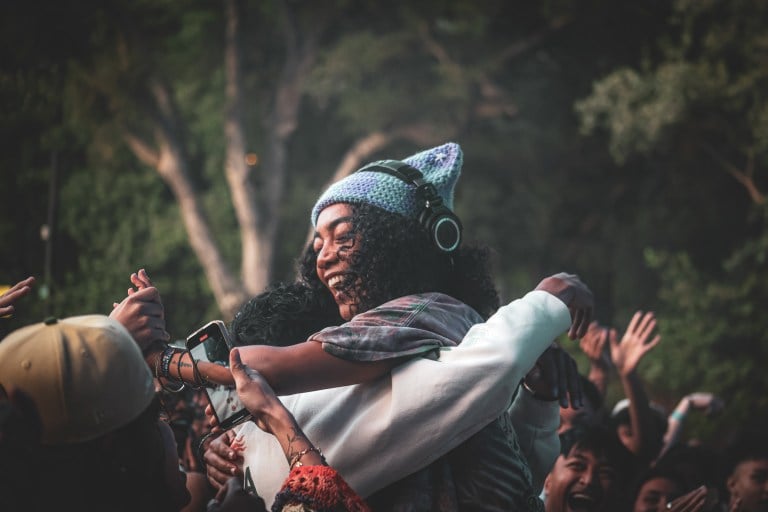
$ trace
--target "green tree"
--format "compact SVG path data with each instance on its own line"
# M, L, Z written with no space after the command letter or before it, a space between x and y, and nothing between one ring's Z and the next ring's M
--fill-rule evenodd
M765 264L766 228L765 205L768 123L768 29L768 6L760 2L711 0L700 2L675 1L665 32L656 44L648 47L644 61L637 67L619 67L596 81L590 95L575 104L583 133L606 135L610 152L617 164L654 174L670 188L656 192L668 201L668 207L646 218L699 227L700 235L682 234L678 242L664 245L646 242L646 261L658 275L660 305L657 309L664 341L649 359L646 376L653 389L670 404L685 393L701 389L721 394L728 403L728 417L717 422L699 423L693 433L708 436L725 425L765 419L762 392L768 383L758 368L768 348L760 304L765 304L765 287L768 271Z

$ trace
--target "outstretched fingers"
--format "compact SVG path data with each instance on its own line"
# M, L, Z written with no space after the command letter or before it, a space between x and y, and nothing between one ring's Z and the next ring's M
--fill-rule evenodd
M14 305L16 301L30 293L31 287L34 283L35 279L34 277L29 277L17 283L1 295L0 296L0 316L4 316L13 313L15 309Z

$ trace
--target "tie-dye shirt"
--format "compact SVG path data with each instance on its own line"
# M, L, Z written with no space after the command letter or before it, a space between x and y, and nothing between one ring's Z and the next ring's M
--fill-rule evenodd
M471 326L484 320L476 311L462 302L442 293L423 293L400 297L357 315L350 321L340 326L329 327L311 336L309 340L322 343L325 351L337 357L351 361L370 362L409 356L420 356L435 359L439 348L458 345Z

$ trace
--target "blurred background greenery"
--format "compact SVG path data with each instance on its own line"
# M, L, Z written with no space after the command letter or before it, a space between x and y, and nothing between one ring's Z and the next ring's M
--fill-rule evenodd
M0 284L9 285L31 274L39 281L13 318L0 320L3 333L47 316L106 312L124 296L130 272L145 267L161 290L172 336L180 338L213 318L229 319L239 303L274 281L290 279L309 230L308 213L316 197L331 180L372 159L402 157L452 139L463 146L466 164L455 202L469 240L488 244L496 250L496 276L505 301L521 295L546 275L563 270L579 274L595 292L599 322L623 330L635 310L655 310L663 340L639 367L654 400L670 408L686 393L702 390L718 393L728 404L723 416L689 423L689 435L711 440L735 426L768 417L768 299L766 208L768 149L768 3L751 0L549 0L538 2L494 0L355 1L349 0L228 0L203 2L192 0L28 0L4 2L0 8L0 95L5 113L0 119L2 190ZM586 363L573 342L565 342L585 371Z

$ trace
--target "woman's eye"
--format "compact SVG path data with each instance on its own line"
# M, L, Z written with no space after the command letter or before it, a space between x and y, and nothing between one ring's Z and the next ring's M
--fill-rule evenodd
M339 250L351 248L354 244L354 235L351 233L347 233L337 236L336 243L340 246Z

